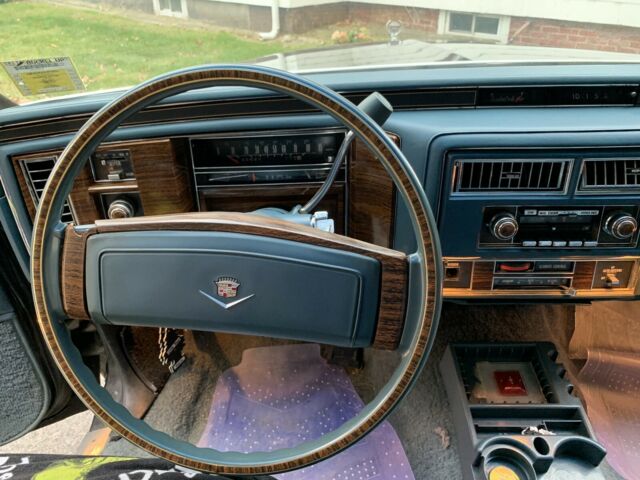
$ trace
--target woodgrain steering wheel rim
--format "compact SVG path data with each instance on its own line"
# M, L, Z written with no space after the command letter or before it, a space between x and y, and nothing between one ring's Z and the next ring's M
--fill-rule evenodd
M160 76L132 89L100 110L80 129L59 158L44 189L34 224L31 261L32 289L40 328L55 361L71 386L85 404L112 429L136 445L159 457L200 471L235 474L271 474L300 468L336 454L364 436L390 413L414 382L429 353L435 334L440 305L441 259L433 215L418 179L401 152L380 127L348 101L329 89L292 74L264 67L223 65L197 67ZM413 330L409 336L406 324L402 345L404 350L397 370L382 391L355 417L333 432L298 448L251 454L250 458L196 447L169 437L134 418L101 388L88 368L82 364L80 355L71 342L60 308L59 261L58 251L63 240L59 214L75 177L93 149L125 120L141 109L162 99L184 91L218 85L258 87L290 95L321 109L353 131L385 166L409 212L417 246L416 252L410 257L411 279L406 321L411 317Z

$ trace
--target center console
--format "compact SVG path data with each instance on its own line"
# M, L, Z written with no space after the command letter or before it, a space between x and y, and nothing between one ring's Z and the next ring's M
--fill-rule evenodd
M573 387L566 378L565 369L555 361L558 355L553 343L493 343L449 344L440 364L440 371L446 388L456 433L464 480L527 480L588 478L594 480L604 480L601 464L607 452L595 439L594 433L580 400L572 394Z
M461 148L450 144L443 147L444 179L440 202L439 225L445 261L444 295L448 298L538 298L579 299L633 297L638 294L640 215L640 151L628 147L580 148L517 147Z

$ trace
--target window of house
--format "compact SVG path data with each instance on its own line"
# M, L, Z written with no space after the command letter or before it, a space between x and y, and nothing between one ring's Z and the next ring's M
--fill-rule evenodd
M154 10L155 14L162 15L180 17L187 17L188 15L187 9L186 0L153 0Z
M469 36L506 41L508 35L509 25L509 17L471 13L441 11L439 22L439 33L444 34Z

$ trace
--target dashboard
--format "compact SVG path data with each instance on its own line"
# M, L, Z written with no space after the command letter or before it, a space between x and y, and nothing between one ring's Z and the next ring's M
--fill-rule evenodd
M634 298L640 295L640 250L640 109L637 105L640 67L633 65L533 65L370 71L363 80L362 72L331 72L309 75L357 102L372 91L381 91L396 109L384 128L406 155L424 186L437 218L444 261L444 298L460 301L585 301L604 298ZM100 146L80 173L61 215L63 221L85 224L101 218L118 218L199 211L252 211L267 207L291 208L310 199L325 179L347 132L331 119L299 102L252 89L219 89L185 93L139 113ZM54 163L73 134L91 114L115 96L114 92L37 103L0 111L0 177L4 194L0 200L0 218L26 274L30 233L40 195ZM377 159L356 140L330 189L319 206L335 221L336 232L387 247L412 252L407 214L397 200L394 186Z

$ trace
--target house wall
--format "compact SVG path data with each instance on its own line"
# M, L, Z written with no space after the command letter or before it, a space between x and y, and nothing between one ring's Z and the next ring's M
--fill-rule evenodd
M566 48L578 48L596 50L613 51L623 53L640 53L640 29L636 28L573 22L569 23L551 20L526 18L511 18L509 44L557 47Z
M339 0L279 0L281 33L299 33L348 20L384 25L389 19L398 20L414 29L418 29L430 34L442 33L441 11L453 11L479 13L509 17L509 23L505 28L505 36L494 41L519 45L593 49L629 53L640 53L640 0L530 0L516 2L512 0L367 0L361 1ZM217 25L256 31L269 31L271 27L271 0L187 0L189 17ZM153 12L153 0L91 0L146 11Z
M209 21L217 25L233 28L243 29L255 31L268 31L271 27L271 16L269 8L243 4L204 0L187 0L188 11L190 17L200 20Z
M438 24L439 10L428 8L413 8L404 6L390 5L377 5L373 6L369 3L361 2L351 2L348 4L351 19L368 23L377 23L384 24L391 19L400 21L405 25L410 25L415 28L419 28L424 30L429 33L436 33Z

